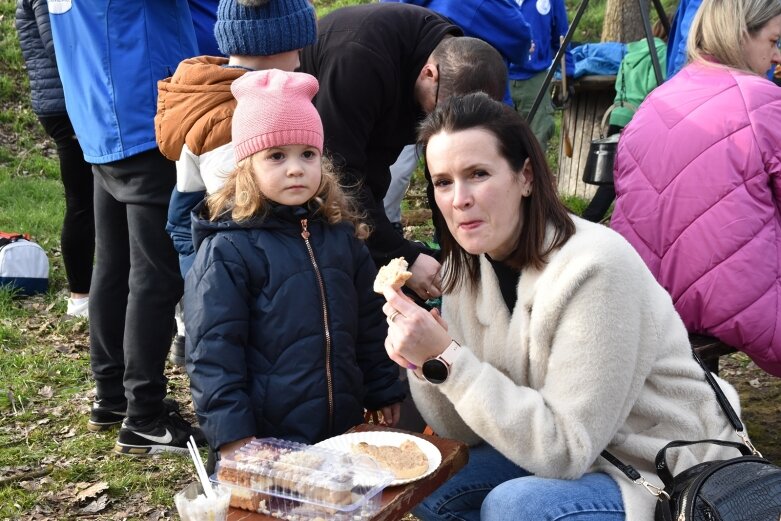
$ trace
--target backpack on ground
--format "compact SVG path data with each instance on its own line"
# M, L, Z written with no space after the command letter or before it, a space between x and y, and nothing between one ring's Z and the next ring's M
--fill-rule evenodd
M49 262L45 252L37 243L31 241L28 234L0 232L0 286L7 287L17 290L18 294L26 296L47 291L48 285Z

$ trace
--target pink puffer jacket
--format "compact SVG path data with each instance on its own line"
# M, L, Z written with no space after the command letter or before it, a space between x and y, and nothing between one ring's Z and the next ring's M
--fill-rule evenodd
M614 174L617 199L610 225L635 247L660 283L668 290L689 331L710 334L747 353L764 370L781 377L781 88L758 76L716 66L692 63L650 94L626 128L619 143Z

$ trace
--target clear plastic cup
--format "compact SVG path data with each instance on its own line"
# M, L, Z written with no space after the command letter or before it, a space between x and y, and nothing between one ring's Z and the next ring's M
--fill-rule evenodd
M209 498L204 494L203 489L200 483L194 482L175 495L175 502L177 509L182 521L226 521L231 497L231 490L229 487L217 484L213 484L213 489L215 494L215 498Z

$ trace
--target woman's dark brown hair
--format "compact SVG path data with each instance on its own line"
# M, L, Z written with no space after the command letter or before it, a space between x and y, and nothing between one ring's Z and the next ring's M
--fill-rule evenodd
M486 93L479 92L461 96L455 96L441 103L420 125L418 131L418 143L425 153L427 144L434 135L444 132L450 133L477 128L490 132L497 140L499 152L519 177L526 159L530 160L533 179L531 196L521 198L517 211L522 212L522 226L518 233L518 243L516 249L502 262L518 270L530 266L542 269L550 252L564 244L575 232L575 226L567 210L558 197L555 187L555 181L548 167L539 143L526 122L516 111L504 104L493 100ZM447 270L443 276L443 286L445 293L464 283L473 288L479 282L479 256L470 254L460 246L450 232L439 209L432 208L434 222L441 235L440 243ZM546 240L547 226L552 226L552 236Z

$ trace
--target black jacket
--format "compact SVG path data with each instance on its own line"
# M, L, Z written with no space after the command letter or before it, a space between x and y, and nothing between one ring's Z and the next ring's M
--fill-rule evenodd
M371 290L376 271L365 245L354 237L351 225L329 225L300 207L279 206L267 219L239 224L232 221L210 222L197 217L203 203L193 212L193 232L198 252L185 284L186 363L196 412L210 445L214 448L247 436L269 436L312 444L343 432L363 421L363 407L372 410L401 401L404 396L397 365L389 359L383 345L388 328L381 310L384 300ZM313 263L302 235L301 218L308 218L309 241L314 257Z
M361 186L360 200L371 220L374 231L367 243L376 263L381 266L394 257L403 256L412 264L422 248L405 240L394 230L384 212L383 200L391 181L389 168L396 160L403 147L415 141L416 126L425 115L414 99L415 81L433 50L446 35L461 35L463 31L432 11L417 6L393 3L359 5L336 10L318 21L318 42L302 51L301 70L317 77L321 84L315 103L323 121L325 136L325 148L345 174L347 183Z
M54 46L51 32L48 9L46 0L17 0L15 23L19 38L20 45L30 80L32 108L35 113L40 116L57 115L66 113L66 109L62 85L60 80L56 63Z

